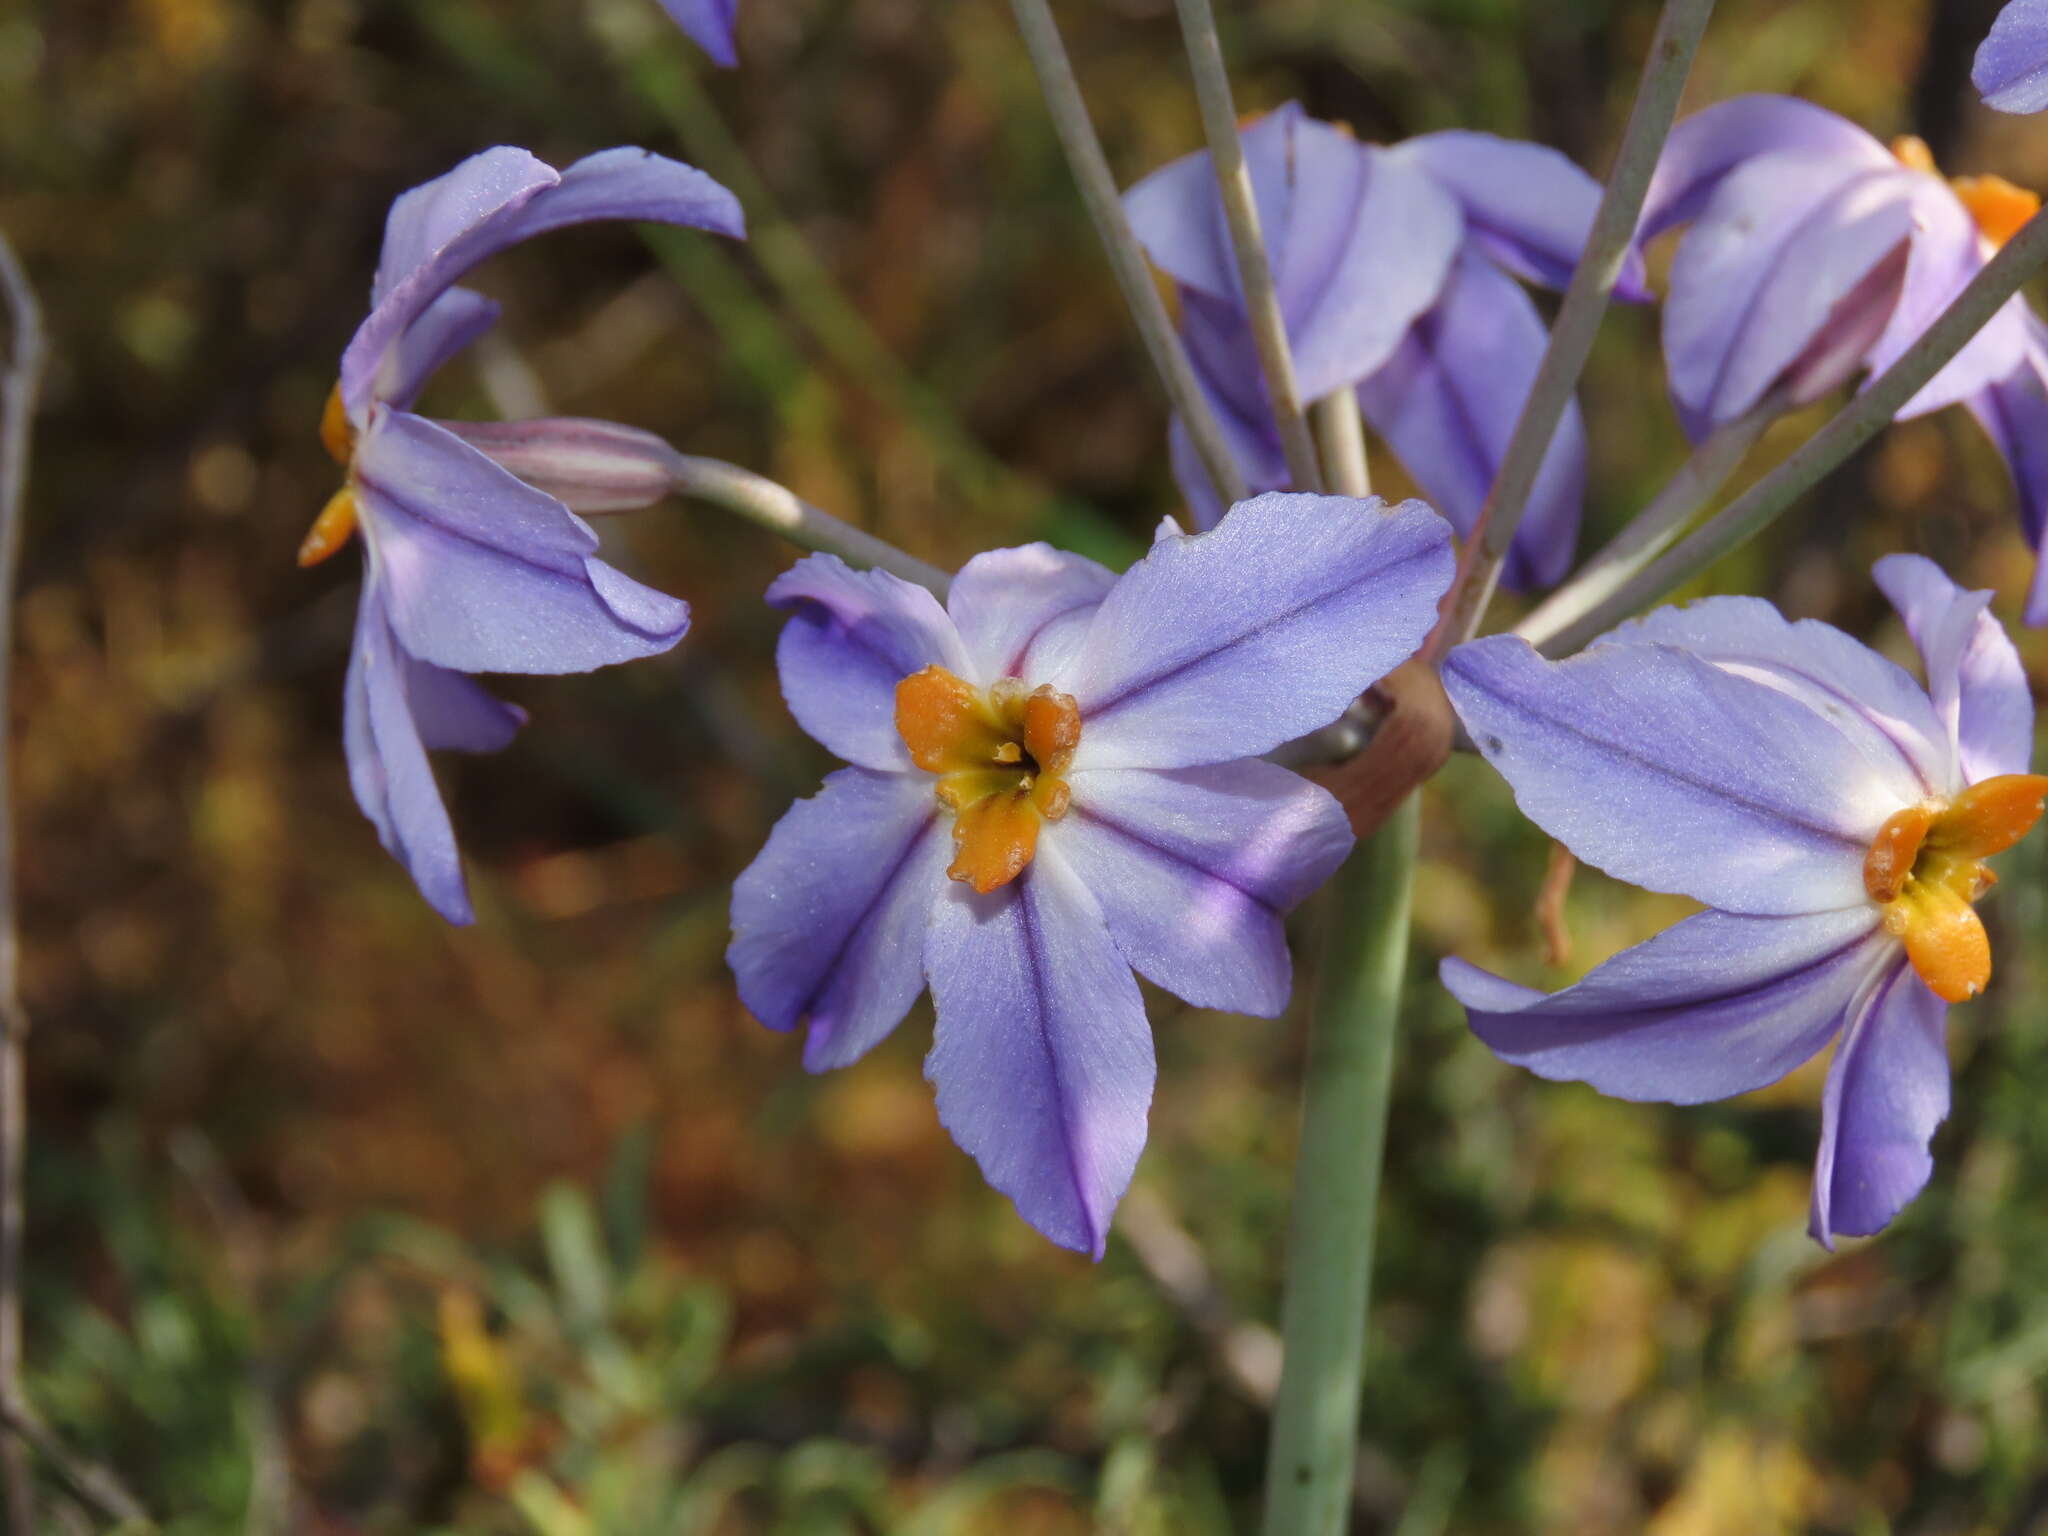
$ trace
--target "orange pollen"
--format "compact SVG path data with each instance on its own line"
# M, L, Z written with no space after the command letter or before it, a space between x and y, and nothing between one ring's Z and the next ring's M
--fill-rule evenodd
M342 548L352 536L358 521L356 501L351 487L346 485L329 499L302 541L297 554L297 563L302 569L320 563ZM352 463L356 435L349 421L338 380L326 400L319 427L320 440L335 460L347 469Z
M939 666L933 665L900 681L896 690L895 724L916 766L937 776L936 798L956 813L953 831L956 856L947 874L985 894L1020 876L1034 856L1041 825L1065 816L1072 796L1065 778L1080 740L1081 722L1076 700L1045 685L1033 690L1020 679L1003 678L984 692Z
M1995 247L2002 247L2041 208L2041 197L1996 175L1950 178L1950 187L1987 240ZM1909 170L1939 176L1940 170L1928 145L1917 136L1907 135L1895 139L1890 147L1896 159Z
M1930 801L1899 811L1881 826L1865 857L1865 891L1881 908L1886 929L1904 942L1910 963L1931 990L1948 1002L1962 1002L1982 992L1991 977L1990 941L1973 906L1997 881L1983 861L2013 846L2035 825L2048 801L2048 775L2002 775L1971 786L1951 802Z

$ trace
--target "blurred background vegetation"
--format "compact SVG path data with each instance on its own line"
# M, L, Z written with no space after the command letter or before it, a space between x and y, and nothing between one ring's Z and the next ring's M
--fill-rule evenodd
M859 1067L817 1080L738 1007L722 966L728 882L827 763L780 707L761 589L792 553L709 512L673 506L607 529L619 561L696 604L696 631L675 655L586 678L510 680L535 723L501 758L442 763L482 919L454 932L425 908L350 801L338 736L355 558L300 574L292 551L335 477L313 431L343 343L360 316L388 200L485 144L517 142L556 162L621 141L681 154L740 185L758 234L747 248L614 226L553 236L496 261L479 282L507 303L504 342L445 375L430 405L450 416L552 409L631 421L760 470L938 561L1041 535L1120 559L1173 503L1161 411L997 0L745 0L739 73L711 72L645 0L17 0L0 10L0 218L39 281L57 346L32 491L16 725L32 1081L29 1386L55 1424L120 1470L175 1533L1223 1532L1245 1526L1260 1481L1300 1048L1298 1025L1201 1014L1154 994L1162 1082L1140 1180L1099 1267L1048 1247L944 1138L920 1075L924 1011ZM1582 873L1571 893L1572 959L1549 965L1533 910L1547 849L1477 763L1459 762L1431 788L1413 988L1391 1142L1356 1529L1376 1533L2015 1533L2047 1528L2048 838L2008 858L1993 995L1953 1014L1958 1087L1932 1186L1886 1237L1826 1255L1802 1234L1822 1063L1749 1100L1685 1111L1621 1104L1504 1069L1429 980L1444 951L1554 985L1684 910ZM1602 169L1655 15L1649 0L1264 0L1224 6L1247 109L1297 98L1379 140L1455 125L1543 139ZM1692 88L1693 106L1749 89L1805 93L1884 134L1921 131L1950 166L2048 187L2048 128L1977 109L1963 77L1994 0L1723 0ZM1912 547L2014 601L2030 569L1998 463L1960 412L1896 430L1716 581L1900 646L1866 573L1877 554ZM1198 140L1169 0L1074 0L1061 8L1114 162L1127 182ZM1586 386L1600 531L1646 500L1683 451L1662 392L1652 312L1611 319ZM49 1529L86 1528L53 1493Z

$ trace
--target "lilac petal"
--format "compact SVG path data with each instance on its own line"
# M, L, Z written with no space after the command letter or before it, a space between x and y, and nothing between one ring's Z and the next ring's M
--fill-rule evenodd
M966 679L974 674L973 662L951 618L929 592L882 571L854 571L836 556L818 553L801 560L768 588L767 602L793 611L779 641L777 659L784 697L802 729L839 757L872 770L907 772L914 767L895 725L895 693L900 680L934 663Z
M1974 220L1946 181L1935 175L1913 174L1903 177L1915 225L1905 275L1889 324L1866 359L1873 378L1893 365L1977 275L1987 261L1987 245ZM2023 298L2015 295L1972 340L1896 413L1898 420L1910 419L1963 401L2011 374L2020 364L2027 346L2030 312Z
M1756 597L1724 596L1661 609L1618 628L1595 645L1658 644L1685 650L1728 671L1778 689L1828 719L1852 741L1899 805L1951 794L1958 788L1952 743L1926 693L1909 673L1836 628L1816 620L1788 621L1771 603Z
M1358 387L1360 406L1429 499L1462 534L1473 528L1491 489L1547 346L1548 334L1530 296L1483 258L1468 252L1460 260L1436 307L1418 321L1392 362ZM1575 401L1568 407L1537 480L1502 578L1513 589L1553 585L1569 570L1576 543L1586 481L1586 444L1582 417Z
M1877 139L1840 116L1801 99L1774 95L1748 95L1728 100L1695 114L1674 127L1659 160L1638 226L1637 241L1646 243L1664 230L1695 219L1729 172L1754 157L1788 151L1841 159L1846 170L1896 168L1896 161Z
M436 424L378 406L356 453L353 485L394 632L408 653L459 672L567 673L660 653L673 647L688 627L688 605L632 581L594 556L597 537L581 519Z
M1304 398L1315 398L1355 382L1384 362L1415 318L1435 299L1463 237L1464 225L1456 200L1417 164L1364 146L1337 127L1308 118L1292 102L1246 128L1242 138ZM1140 181L1125 197L1133 228L1155 263L1185 289L1241 315L1241 289L1209 157L1199 152ZM1254 356L1247 380L1258 379Z
M1253 756L1330 722L1375 681L1414 654L1434 622L1454 567L1448 526L1419 501L1390 508L1379 500L1273 493L1239 504L1209 533L1159 540L1117 583L1096 613L1078 653L1053 681L1078 701L1084 726L1074 768L1178 768Z
M1947 1006L1917 978L1902 955L1868 987L1836 1051L1823 1094L1823 1128L1816 1166L1810 1222L1812 1236L1831 1249L1835 1235L1867 1235L1882 1229L1925 1185L1932 1171L1931 1137L1950 1107L1950 1073L1944 1040Z
M2030 321L2028 353L2014 372L1965 402L2001 453L2016 487L2023 530L2038 554L2034 577L2024 613L2025 622L2033 626L2048 623L2048 560L2040 557L2048 543L2048 330L2037 321Z
M1584 1081L1604 1093L1625 1099L1692 1104L1724 1098L1774 1082L1816 1054L1841 1026L1845 1011L1882 955L1898 950L1868 907L1788 917L1743 916L1714 911L1700 913L1603 963L1578 984L1550 996L1506 982L1454 958L1442 962L1440 979L1467 1009L1471 1028L1496 1054L1551 1080Z
M1734 913L1791 915L1865 905L1862 868L1870 840L1899 803L1848 737L1821 715L1780 692L1671 647L1607 645L1561 663L1547 662L1517 636L1494 636L1456 648L1442 673L1453 704L1486 759L1508 779L1522 812L1584 860L1630 883L1684 895Z
M679 26L718 64L727 68L735 67L738 63L733 37L737 0L660 0L664 7Z
M951 882L934 907L925 956L937 1014L934 1044L926 1063L941 1121L1025 1220L1060 1245L1101 1257L1112 1212L1128 1184L1144 1143L1155 1072L1150 1032L1136 980L1110 936L1100 905L1053 848L1043 843L1024 877L984 897Z
M532 418L501 422L443 422L439 424L523 480L581 515L638 510L665 498L673 489L674 450L657 435L612 422L578 418Z
M1925 557L1904 554L1885 557L1874 568L1875 581L1900 613L1924 660L1936 715L1944 722L1960 763L1960 781L1953 788L1995 776L2026 773L2031 765L2035 711L2024 667L2012 640L1989 611L1990 592L1965 592Z
M933 903L944 886L951 853L950 818L941 816L930 776L845 768L829 776L817 797L797 802L777 823L761 852L733 886L733 939L727 954L743 1002L764 1025L786 1032L808 1017L805 1064L813 1072L848 1065L893 1030L924 988L923 948Z
M440 795L407 691L411 662L398 645L385 615L381 594L372 580L364 588L345 685L344 742L352 790L386 850L406 868L426 901L449 922L464 926L474 920L450 819ZM455 716L437 716L444 729L456 729Z
M1035 679L1052 673L1085 633L1087 622L1115 582L1115 574L1095 561L1037 544L988 552L972 558L953 580L946 605L969 655L975 683L985 684L1007 675Z
M390 350L433 302L471 268L495 253L542 233L582 222L619 219L669 223L741 237L745 226L736 198L701 171L640 149L625 146L586 157L559 174L523 150L500 148L475 156L442 177L404 194L393 207L373 295L373 308L348 345L342 364L342 393L351 412L362 412L387 379L381 377Z
M1196 1006L1273 1017L1285 1007L1292 979L1282 917L1332 874L1355 842L1347 818L1328 791L1268 762L1247 759L1172 772L1102 769L1074 773L1070 813L1043 833L1101 903L1112 935L1127 961L1144 976Z
M401 336L387 357L379 396L397 409L408 409L433 374L495 324L501 307L471 290L455 287L440 295Z
M1839 158L1778 153L1753 159L1728 176L1682 241L1674 261L1664 316L1664 347L1673 395L1693 423L1725 424L1748 412L1834 329L1846 323L1842 305L1906 242L1914 227L1905 171L1869 171ZM1832 357L1832 369L1802 368L1801 398L1815 398L1850 377L1860 363L1861 346Z
M1976 55L1972 79L1988 105L2004 113L2029 114L2048 109L2048 0L2008 0Z
M425 747L480 753L497 752L508 746L528 720L526 710L496 698L468 676L404 655L404 686L414 722Z
M1560 291L1567 286L1582 254L1602 195L1599 183L1560 152L1546 146L1469 131L1447 131L1413 138L1387 153L1414 159L1458 199L1472 237L1492 259L1518 276ZM1619 284L1619 295L1631 301L1648 301L1640 253L1632 253Z
M1205 465L1183 423L1177 417L1169 424L1169 463L1186 505L1189 522L1196 531L1211 529L1218 523L1226 510L1216 492Z

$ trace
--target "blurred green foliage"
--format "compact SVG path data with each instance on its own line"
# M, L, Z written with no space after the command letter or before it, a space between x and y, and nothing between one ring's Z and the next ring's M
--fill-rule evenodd
M536 723L504 757L443 765L483 919L464 933L437 924L350 802L337 740L352 561L297 574L291 551L332 484L313 424L363 297L388 199L490 142L521 142L556 162L619 141L680 153L750 186L751 246L612 228L557 235L490 266L508 340L438 384L437 410L481 415L526 401L633 422L758 469L937 561L1039 536L1120 558L1173 503L1159 408L997 0L746 0L741 72L708 72L646 0L24 0L0 14L0 219L38 276L59 348L36 464L16 721L33 1096L30 1385L53 1422L122 1472L173 1532L1208 1533L1244 1528L1260 1480L1300 1033L1153 999L1162 1081L1140 1184L1100 1267L1047 1248L945 1140L918 1072L924 1013L859 1067L819 1080L737 1007L721 965L728 881L825 763L780 709L760 591L789 553L697 509L666 509L606 529L621 561L696 604L696 632L675 656L586 678L513 682ZM2048 1461L2048 1122L2048 847L2007 858L1993 996L1955 1013L1956 1101L1932 1187L1886 1237L1825 1255L1802 1234L1820 1066L1743 1102L1685 1110L1626 1105L1502 1069L1429 979L1451 950L1554 985L1683 912L1583 872L1570 894L1571 960L1547 964L1533 910L1547 849L1480 764L1458 761L1430 790L1416 961L1392 1133L1356 1524L1383 1533L2020 1533L2041 1526ZM1460 124L1543 139L1600 168L1655 16L1647 0L1264 0L1225 8L1247 109L1294 97L1379 139ZM1991 0L1724 0L1692 91L1695 105L1754 88L1806 93L1886 134L1919 127L1951 166L2048 186L2048 131L1969 107L1961 76ZM1713 580L1901 647L1866 576L1875 555L1918 548L2012 601L2029 571L2000 471L1967 422L1945 417L1901 427ZM1128 180L1197 142L1167 0L1062 6L1115 166ZM1683 450L1660 389L1652 315L1614 315L1586 383L1600 536L1651 495Z

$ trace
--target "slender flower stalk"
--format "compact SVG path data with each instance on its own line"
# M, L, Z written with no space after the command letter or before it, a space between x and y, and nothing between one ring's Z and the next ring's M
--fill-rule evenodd
M1659 493L1613 540L1585 563L1566 584L1537 606L1514 630L1540 648L1545 637L1563 630L1613 593L1676 540L1684 528L1730 479L1784 406L1773 396L1743 417L1711 432Z
M707 502L766 529L806 550L837 555L853 566L881 569L922 587L943 599L951 583L948 574L804 501L782 485L756 473L722 461L675 453L670 461L672 487L680 495Z
M1321 451L1328 487L1336 494L1362 497L1371 494L1371 475L1362 414L1355 390L1342 390L1313 402L1308 411Z
M1601 321L1633 250L1636 227L1662 148L1670 132L1693 59L1713 8L1713 0L1667 0L1643 70L1641 84L1591 233L1552 330L1551 339L1481 520L1470 541L1449 614L1430 644L1430 655L1438 658L1454 644L1477 633L1552 439L1575 391Z
M2048 261L2048 213L2037 213L1985 266L1972 282L1903 355L1784 463L1576 621L1539 642L1541 651L1550 656L1566 655L1637 610L1651 605L1770 525L1797 500L1884 429L1903 406L1924 388Z
M1285 320L1261 228L1252 180L1239 135L1238 116L1210 0L1178 0L1178 11L1204 127L1245 300L1246 315L1257 350L1278 435L1292 483L1299 490L1320 492L1325 484L1303 405Z
M1329 890L1324 961L1311 1020L1305 1076L1302 1132L1293 1190L1282 1319L1284 1346L1282 1376L1269 1443L1263 1530L1266 1536L1339 1536L1346 1527L1353 1480L1377 1209L1399 1000L1405 971L1419 830L1418 799L1414 795L1351 855Z
M1125 212L1112 172L1096 133L1047 0L1012 0L1012 7L1057 132L1084 201L1102 239L1119 287L1163 384L1172 407L1183 422L1220 501L1226 508L1245 498L1247 489L1211 405L1203 394Z

